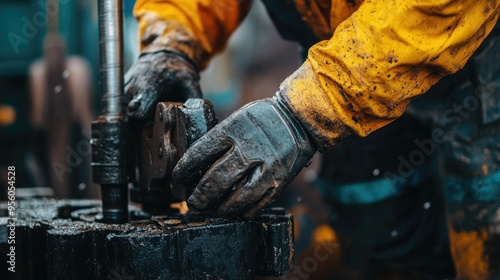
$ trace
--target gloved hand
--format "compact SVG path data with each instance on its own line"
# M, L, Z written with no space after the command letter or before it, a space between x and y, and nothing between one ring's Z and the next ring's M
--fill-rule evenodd
M173 179L184 184L201 178L193 193L188 200L188 206L192 209L203 210L217 205L219 216L232 216L243 213L246 218L251 218L274 199L295 177L310 160L316 151L315 145L280 95L275 97L251 103L240 109L215 127L191 146L178 163L173 172Z
M190 98L201 98L202 95L199 84L199 73L195 64L183 56L171 51L158 51L158 52L142 54L136 63L134 63L125 76L125 91L127 96L128 106L128 115L132 118L138 120L148 120L153 118L154 111L158 102L167 101L174 101L183 102Z

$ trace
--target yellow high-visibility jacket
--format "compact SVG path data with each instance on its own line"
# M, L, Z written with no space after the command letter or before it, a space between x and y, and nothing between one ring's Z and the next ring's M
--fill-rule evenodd
M281 84L280 89L297 116L315 139L320 151L327 151L344 138L351 135L364 136L400 117L413 97L423 94L442 77L456 72L462 68L470 57L493 28L498 19L500 8L500 0L366 0L362 3L358 0L294 0L298 12L317 38L323 39L309 49L308 58L301 67ZM148 52L163 49L179 51L192 60L201 68L205 67L209 58L222 49L230 35L250 9L251 0L138 0L135 7L135 14L140 21L141 45L143 51Z

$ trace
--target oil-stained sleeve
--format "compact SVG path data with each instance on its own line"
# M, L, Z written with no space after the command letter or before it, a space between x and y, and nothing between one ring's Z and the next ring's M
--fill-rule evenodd
M321 152L329 150L344 138L351 135L365 136L399 117L404 111L412 98L424 93L443 76L452 74L460 70L494 26L498 18L500 1L490 0L427 0L366 0L356 12L338 26L330 40L320 42L309 49L308 58L302 66L282 83L280 89L299 118L315 139Z
M134 7L134 14L139 21L139 33L142 52L152 52L160 50L169 50L182 53L196 63L201 69L205 68L209 58L223 49L229 37L250 10L251 0L138 0Z

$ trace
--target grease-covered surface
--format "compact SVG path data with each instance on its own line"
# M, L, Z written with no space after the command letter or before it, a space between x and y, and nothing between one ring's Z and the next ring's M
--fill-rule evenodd
M93 221L99 214L100 201L91 200L35 200L31 201L20 201L17 209L16 242L16 279L252 279L259 275L281 275L292 269L293 259L293 218L281 209L271 209L252 221L221 219L198 214L177 214L169 216L154 216L148 219L145 213L131 206L131 222L124 224L104 224ZM8 251L7 205L3 202L0 206L0 261L6 266L6 256ZM11 275L5 266L0 275L0 279L10 279Z

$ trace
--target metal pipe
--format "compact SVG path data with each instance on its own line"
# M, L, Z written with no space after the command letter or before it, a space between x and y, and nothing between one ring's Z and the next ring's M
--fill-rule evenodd
M128 204L128 190L127 185L119 184L106 185L102 184L101 188L102 206L103 214L101 222L106 223L125 223L129 221Z
M123 11L122 0L98 0L99 25L101 86L103 95L101 101L101 116L92 125L92 162L94 182L101 185L103 217L101 222L108 223L124 223L128 221L128 203L127 166L128 162L127 157L128 144L127 135L127 126L122 117L123 112L121 103L124 93L123 50Z
M123 61L123 9L122 0L98 0L99 23L100 39L100 60L101 84L103 96L102 97L102 115L109 116L116 116L121 114L121 99L123 95L124 84Z

